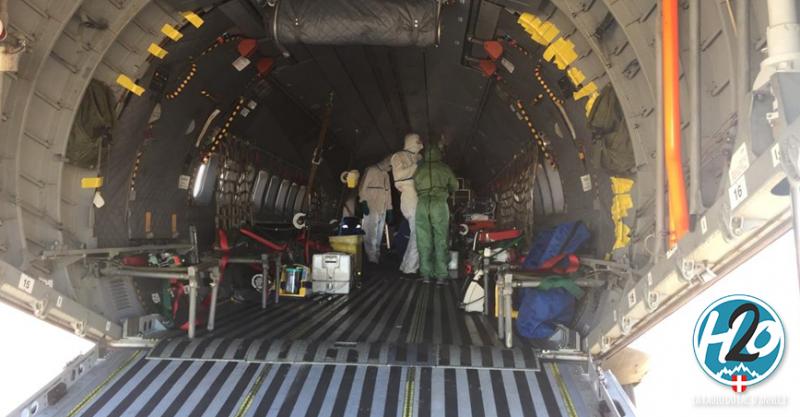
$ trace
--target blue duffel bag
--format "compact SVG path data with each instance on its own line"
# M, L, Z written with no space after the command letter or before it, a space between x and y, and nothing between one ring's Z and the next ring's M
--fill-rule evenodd
M546 339L555 334L557 324L568 326L574 319L576 308L576 297L565 288L553 288L546 290L531 288L524 288L516 322L517 329L522 337L535 340Z
M545 230L536 234L528 254L523 263L523 267L528 270L534 270L542 268L547 261L560 256L576 253L590 238L590 233L584 222L579 221L561 224L551 229Z

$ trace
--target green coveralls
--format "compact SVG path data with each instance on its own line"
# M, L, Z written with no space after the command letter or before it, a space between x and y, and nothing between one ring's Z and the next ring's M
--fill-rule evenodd
M449 259L448 246L449 218L448 195L458 189L457 179L451 169L441 161L441 151L435 146L430 146L423 151L424 157L420 163L414 176L415 184L419 199L416 212L416 237L420 260L420 273L423 278L444 279L448 277L447 263Z

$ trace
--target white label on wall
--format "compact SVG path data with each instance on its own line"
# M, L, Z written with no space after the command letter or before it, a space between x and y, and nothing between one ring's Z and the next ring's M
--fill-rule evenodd
M700 220L700 224L701 234L706 234L708 227L707 218L704 216L702 216Z
M648 286L652 286L653 282L652 273L650 272L648 272L647 276L647 280Z
M242 71L243 70L249 65L251 61L248 58L241 56L235 60L232 64L234 68L238 71Z
M747 170L749 167L749 158L747 150L746 144L742 143L739 147L734 153L731 157L731 164L729 170L729 179L731 183L732 183L742 176Z
M515 66L512 62L505 58L501 58L501 64L509 73L513 73L515 69Z
M771 148L771 152L773 167L777 167L780 163L781 159L781 154L780 145L776 144Z
M629 308L632 308L636 303L637 298L635 289L632 289L628 294L627 299L628 297L628 302Z
M581 182L583 191L586 192L591 190L592 188L592 180L590 174L587 174L580 177Z
M106 321L105 327L105 331L108 332L110 331L111 327L111 323L110 321Z
M178 188L182 190L188 190L191 181L191 177L187 175L181 175L179 178L178 184Z
M23 273L20 277L19 283L18 284L18 288L24 291L29 294L32 294L34 287L35 283L35 279Z
M748 194L746 183L746 177L742 176L728 188L731 209L735 209L739 204L747 198Z
M62 296L58 296L56 302L56 307L59 308L63 305L63 298Z

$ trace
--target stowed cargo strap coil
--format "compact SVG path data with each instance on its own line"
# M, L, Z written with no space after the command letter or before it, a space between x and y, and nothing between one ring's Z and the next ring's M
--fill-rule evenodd
M283 45L300 43L318 45L365 45L388 46L427 46L437 44L440 36L440 11L441 5L439 0L406 0L389 2L384 0L275 0L265 7L265 22L269 36L284 51Z

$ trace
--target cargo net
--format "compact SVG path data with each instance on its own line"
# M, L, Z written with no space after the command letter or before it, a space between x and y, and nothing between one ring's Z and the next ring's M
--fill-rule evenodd
M320 187L313 192L312 197L310 201L309 214L313 219L317 219L321 221L327 221L340 220L338 217L338 208L341 204L339 202L340 197L335 195L332 188L326 184L320 184Z
M217 228L230 229L248 223L252 224L254 220L254 206L250 198L253 184L255 180L256 172L254 165L242 155L241 146L225 146L220 158L220 172L217 179L218 183L215 196L216 209L215 224Z
M536 178L536 166L538 162L538 153L536 147L531 147L522 154L516 157L512 163L496 180L492 182L495 192L493 196L496 203L495 218L499 227L506 229L515 228L522 230L526 243L530 241L533 235L534 219L534 186Z

